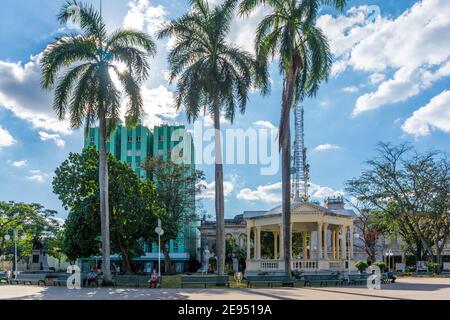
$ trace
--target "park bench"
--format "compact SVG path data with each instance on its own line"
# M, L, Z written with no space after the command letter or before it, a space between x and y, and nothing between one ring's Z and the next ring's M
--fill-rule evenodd
M387 273L383 273L382 276L381 282L384 284L395 283L396 277L394 273L392 272L385 272Z
M348 284L365 284L367 283L367 279L369 275L370 274L364 273L360 274L349 274L347 280L348 280Z
M0 283L5 282L3 283L8 283L8 279L9 280L6 273L2 272L0 274Z
M14 283L18 284L23 283L25 286L26 282L31 284L36 283L39 285L42 283L45 287L46 283L45 281L46 279L46 274L26 274L22 273L17 275L17 277L10 280L10 283Z
M207 285L224 286L228 286L229 288L229 277L227 276L182 276L181 279L181 285L182 289L185 285L202 285L206 288Z
M416 272L412 273L412 276L417 277L428 277L433 275L433 273L432 272L422 271L418 271L420 272Z
M69 274L60 274L54 281L53 279L53 284L56 286L66 286L67 284L67 280L69 276Z
M283 283L285 279L284 275L277 276L265 275L250 275L246 277L247 283L247 287L253 287L254 284L267 284L268 287L273 287L273 284L281 284Z
M320 286L324 285L328 285L329 283L337 285L341 285L343 282L341 278L340 280L339 274L306 274L302 275L302 279L303 278L305 282L305 286L307 285L312 286L312 284L319 284Z
M149 282L149 276L126 275L125 275L117 275L113 277L113 284L116 288L118 286L129 287L148 287L149 285L148 280Z

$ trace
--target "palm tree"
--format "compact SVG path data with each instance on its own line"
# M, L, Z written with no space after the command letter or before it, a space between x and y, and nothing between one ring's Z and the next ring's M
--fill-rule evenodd
M345 4L347 0L242 0L240 7L240 15L247 15L259 5L269 5L273 11L262 19L257 28L255 46L258 62L264 65L272 58L278 57L280 71L283 76L283 88L279 129L279 144L282 155L282 200L285 271L286 282L290 282L291 276L291 245L290 241L291 223L291 188L290 184L291 176L291 146L290 117L291 109L305 98L316 94L322 81L327 80L331 68L332 58L328 42L321 30L314 25L321 5L332 5L340 10Z
M215 131L215 206L217 226L216 244L217 268L219 274L224 274L225 241L224 236L224 213L223 170L220 131L220 116L223 111L226 118L233 122L237 108L244 114L250 88L257 83L266 92L266 82L258 82L255 76L258 70L255 59L248 53L234 46L227 43L226 39L237 3L237 0L227 0L214 8L210 8L206 0L191 0L192 7L189 12L177 19L172 21L159 32L159 38L173 36L176 42L174 48L169 52L168 60L171 68L170 81L177 80L177 89L176 106L177 110L184 108L189 122L195 121L201 112L207 113L213 118Z
M105 24L101 16L93 7L72 0L65 3L58 16L58 20L63 24L69 21L78 22L83 33L77 35L68 35L60 37L50 44L44 52L41 60L42 78L42 88L51 89L55 87L53 107L59 120L63 120L69 111L70 123L73 128L80 128L84 122L86 130L98 120L100 129L99 182L102 246L102 267L105 285L111 282L110 261L109 215L108 194L108 176L106 142L114 125L119 119L120 92L116 87L109 73L116 74L127 98L127 116L131 124L136 123L142 112L143 102L140 92L140 84L148 77L149 71L148 57L156 53L155 45L152 39L147 34L127 29L120 29L108 36ZM120 68L120 63L127 68Z

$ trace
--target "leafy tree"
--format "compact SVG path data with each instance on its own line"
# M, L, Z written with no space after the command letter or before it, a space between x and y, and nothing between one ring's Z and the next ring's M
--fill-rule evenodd
M168 245L170 240L176 240L181 231L191 221L198 218L196 214L196 197L205 186L201 183L204 178L203 172L194 169L189 165L181 164L177 164L169 160L164 160L158 157L147 158L145 166L149 179L155 181L158 196L157 201L159 206L164 209L158 217L161 219L164 231L164 235L161 238L161 250L164 254L166 270L170 272L171 268L170 254L168 250ZM153 229L150 230L145 239L149 242L155 239L155 233Z
M237 107L244 114L248 98L249 90L256 84L266 87L266 82L255 82L258 68L255 60L250 54L226 42L237 1L238 0L226 0L212 9L206 0L191 0L192 5L190 12L172 21L160 31L159 38L171 36L175 39L174 48L170 51L168 59L171 68L170 81L177 80L177 92L176 105L177 109L184 108L189 121L195 121L201 112L207 113L213 118L215 131L215 204L217 227L216 250L218 273L224 275L225 250L224 217L223 166L222 160L220 130L220 116L223 111L227 120L234 121Z
M64 250L71 261L81 258L99 254L100 216L99 209L100 196L98 178L98 168L99 164L98 153L93 146L84 150L81 154L71 153L68 159L61 164L56 170L53 182L53 188L66 209L69 210L64 238ZM111 241L112 249L121 255L125 272L130 272L130 259L140 253L141 247L140 239L146 236L148 230L154 228L156 216L161 216L163 211L157 204L157 195L155 187L151 181L142 181L133 170L113 156L108 156L109 175L108 180L111 193L109 200L111 228Z
M290 115L292 108L303 101L307 97L315 96L321 83L326 80L331 69L332 57L328 42L324 34L315 24L321 4L331 5L340 9L345 6L346 0L242 0L239 11L243 15L247 15L261 5L266 5L272 7L272 12L263 18L257 28L255 46L258 61L266 69L270 59L277 56L279 60L279 69L284 78L279 129L279 142L282 155L282 198L284 255L285 259L285 275L288 280L291 276L291 249L290 236L291 192L290 188L291 174L291 148Z
M348 181L346 190L360 201L370 204L373 209L378 211L382 217L385 224L398 231L402 237L411 243L415 242L425 249L429 257L434 259L438 264L442 264L442 252L449 237L450 223L450 163L446 154L439 152L429 152L419 153L407 144L395 146L381 142L378 147L378 155L373 159L367 161L368 167L359 177Z
M7 202L0 201L0 256L7 255L13 261L14 248L13 230L20 230L18 237L18 260L30 257L32 249L32 240L38 238L42 241L49 254L60 259L60 244L58 241L60 233L62 229L62 223L55 217L57 213L56 211L45 209L42 205L34 203L30 204L25 203ZM8 233L10 240L6 240L5 237ZM25 235L25 239L21 238Z
M58 38L47 47L43 54L41 62L42 74L42 85L45 90L55 87L53 107L59 119L63 120L69 111L71 127L78 128L84 123L87 130L95 121L99 120L100 134L100 165L99 169L100 199L99 203L102 240L102 266L105 284L109 284L111 279L110 266L110 248L108 195L108 173L106 143L113 126L119 118L120 94L110 75L110 71L116 75L128 99L127 112L131 124L136 124L142 112L143 101L140 92L140 84L149 76L149 68L148 57L155 54L155 44L147 34L129 29L120 29L108 36L102 16L90 5L86 5L75 0L65 2L58 16L59 23L65 24L69 21L79 22L82 33L75 35L66 35ZM119 62L127 67L123 70L118 67Z

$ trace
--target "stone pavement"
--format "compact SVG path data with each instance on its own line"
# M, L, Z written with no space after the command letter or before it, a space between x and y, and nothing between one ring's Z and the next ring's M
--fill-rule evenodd
M69 290L63 287L44 287L16 285L14 286L0 285L0 299L72 300L254 300L277 299L314 300L360 300L385 299L402 300L406 299L427 300L450 300L450 278L400 278L395 284L383 285L381 290L370 290L365 287L324 287L302 288L278 288L238 289L125 289L118 288L110 289L97 288L93 289Z

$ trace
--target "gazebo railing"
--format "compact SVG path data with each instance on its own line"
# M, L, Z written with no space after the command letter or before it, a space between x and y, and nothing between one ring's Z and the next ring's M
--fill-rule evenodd
M303 271L317 270L318 268L318 261L316 260L295 260L293 261L292 262L292 270L305 270Z
M259 261L259 266L260 270L276 270L280 269L279 262L278 260L262 260L264 261Z

